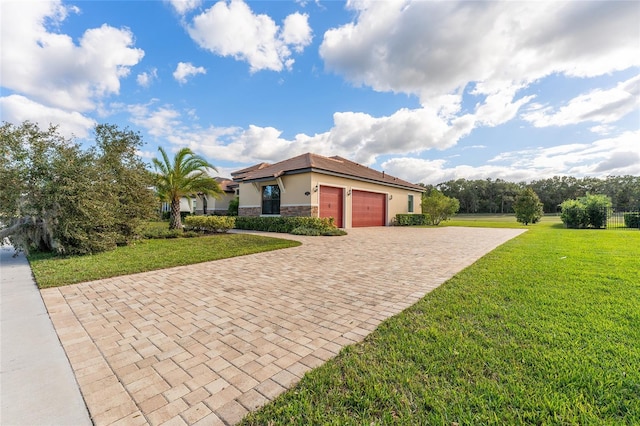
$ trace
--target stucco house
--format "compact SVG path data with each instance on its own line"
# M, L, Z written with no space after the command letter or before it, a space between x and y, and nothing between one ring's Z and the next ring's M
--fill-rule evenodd
M232 201L237 195L238 183L237 183L230 179L219 177L215 178L223 192L223 194L218 198L207 195L202 195L197 198L197 202L195 206L194 213L198 215L209 215L213 214L218 215L226 215L228 211L230 201Z
M198 215L226 215L228 212L229 202L237 196L238 184L231 179L219 177L215 178L223 192L219 198L207 195L192 196L188 198L185 196L181 197L180 204L180 211ZM170 203L161 202L161 212L166 213L170 213Z
M232 173L232 178L239 186L239 216L294 216L333 217L337 226L343 228L374 226L388 226L397 213L421 213L421 198L424 188L338 156L326 157L311 153L306 153L274 164L262 163Z

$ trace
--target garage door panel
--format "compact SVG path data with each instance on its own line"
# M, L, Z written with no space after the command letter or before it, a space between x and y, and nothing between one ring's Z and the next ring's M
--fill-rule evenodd
M386 217L386 194L354 190L352 192L352 227L384 226Z
M343 202L344 198L343 193L343 188L324 186L320 186L320 196L319 217L333 217L336 226L342 228L343 226Z

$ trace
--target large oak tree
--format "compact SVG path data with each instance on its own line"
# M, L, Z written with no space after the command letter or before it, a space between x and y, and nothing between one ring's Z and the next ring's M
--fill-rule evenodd
M96 144L85 151L74 139L63 137L54 125L43 131L35 123L25 122L19 125L4 122L0 128L0 241L7 237L14 246L28 252L33 249L70 254L94 253L114 248L119 244L125 244L137 238L140 222L152 216L157 206L157 202L151 189L152 176L136 153L143 143L137 133L111 125L97 125L95 129Z

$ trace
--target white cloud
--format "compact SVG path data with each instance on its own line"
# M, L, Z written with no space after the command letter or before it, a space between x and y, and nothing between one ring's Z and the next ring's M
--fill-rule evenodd
M312 37L311 29L308 23L308 14L301 14L296 12L286 17L284 21L281 36L282 41L287 45L293 45L295 52L302 52L304 48L311 43Z
M382 168L391 174L413 182L419 182L427 184L435 184L459 178L474 179L498 178L513 182L528 181L562 175L604 177L608 175L640 175L640 147L637 142L640 138L640 131L625 133L617 137L600 139L591 143L570 144L549 148L541 148L503 153L495 157L490 164L479 166L462 165L448 166L447 161L442 159L433 160L405 157L392 158L382 164Z
M334 114L334 126L326 132L313 135L299 134L291 139L282 138L282 131L276 128L251 125L246 129L234 127L210 127L205 129L194 127L188 118L194 114L193 109L181 113L168 105L158 106L151 102L149 104L128 106L128 110L132 116L132 122L146 129L154 136L165 139L176 145L189 146L214 158L235 161L239 158L249 161L278 161L293 155L310 151L327 155L341 155L366 164L373 164L378 156L384 154L416 153L429 149L445 149L453 145L470 131L474 120L473 116L464 116L448 121L429 108L402 109L389 116L375 117L365 113L343 112Z
M150 160L151 160L155 158L159 158L158 152L154 152L146 150L137 150L135 154L143 159Z
M364 84L380 91L402 92L419 95L424 103L429 102L432 97L455 92L463 88L470 82L477 82L476 91L483 94L496 94L504 91L515 93L514 88L524 87L534 81L554 73L584 77L596 76L640 65L637 24L640 18L640 8L633 2L490 2L370 1L349 1L348 6L356 12L355 21L326 31L320 50L327 69L339 73L357 85Z
M510 181L528 181L557 175L594 176L640 174L640 131L628 132L613 138L603 138L590 143L565 144L549 148L537 148L501 153L482 166L461 165L449 166L449 159L429 160L407 157L407 153L420 151L426 146L437 149L443 149L451 145L447 136L459 132L463 133L469 129L468 123L464 123L465 115L448 123L437 117L437 113L423 109L399 111L389 116L375 117L361 113L335 113L334 125L329 131L313 135L299 134L290 139L282 137L282 131L276 128L251 125L245 129L237 127L214 127L200 128L191 124L189 117L191 110L181 112L168 105L157 106L152 102L146 105L134 105L129 107L134 123L148 130L152 135L169 142L176 148L187 146L211 159L214 164L221 161L251 163L265 161L274 162L306 152L313 152L323 155L340 155L371 166L380 154L401 156L382 162L381 168L391 174L412 182L435 184L457 178L477 179L498 178ZM440 133L425 139L421 136L426 131L421 126L442 128ZM485 149L485 145L473 145L472 149ZM439 121L436 125L428 120Z
M514 167L533 170L542 170L549 169L559 171L563 173L577 176L599 174L630 174L635 175L640 173L640 161L635 161L640 155L640 130L626 132L618 136L596 140L590 143L577 143L561 145L548 148L537 148L519 151L502 153L489 161L493 163L507 163ZM621 161L612 161L612 159L619 159L622 154L633 160L628 164L620 165Z
M187 29L189 34L198 45L218 55L225 56L231 56L238 60L249 62L251 72L267 69L275 71L280 71L284 69L291 69L294 61L291 57L291 47L300 53L311 41L311 30L307 21L309 17L305 14L294 13L285 18L283 30L267 15L261 14L255 15L247 4L240 0L231 0L230 2L220 1L201 14L195 17Z
M601 133L610 131L610 126L602 126L619 120L640 107L640 74L626 81L619 83L616 87L607 90L597 89L569 100L567 104L557 109L550 106L545 106L537 104L532 106L529 110L522 114L523 119L530 122L536 127L561 126L586 122L592 122L602 124L592 128L595 133Z
M190 63L179 62L176 69L173 74L173 76L179 83L183 84L187 82L187 78L200 74L206 74L206 69L200 66L196 67Z
M173 133L178 126L181 126L180 113L169 106L160 106L151 111L150 108L156 101L152 101L148 104L143 104L131 105L125 108L131 115L131 121L135 124L146 129L150 135L158 137L164 137Z
M158 78L157 73L157 68L154 68L147 72L146 71L139 74L138 75L136 79L137 83L141 86L147 88Z
M48 26L60 24L70 11L75 12L77 8L67 8L59 1L2 2L2 41L1 62L2 86L28 97L47 106L79 111L88 111L95 108L96 100L119 93L120 79L128 75L131 67L137 64L145 53L141 49L133 48L133 34L127 29L117 29L106 25L86 30L76 45L69 35L49 31Z
M133 35L128 29L117 29L105 24L98 28L87 29L80 37L77 44L69 35L60 32L60 26L70 13L80 13L80 9L74 6L65 6L58 0L44 1L3 1L0 26L2 30L2 48L0 52L0 71L2 87L12 94L1 99L2 120L17 123L28 120L47 127L50 123L56 124L63 135L87 138L96 122L85 115L95 111L101 114L103 99L119 93L121 79L127 77L131 67L137 64L145 54L142 50L133 47L134 42Z
M173 6L175 10L178 14L183 15L197 8L202 4L202 0L167 0Z
M411 182L435 185L444 182L461 178L472 180L479 179L485 179L489 176L495 179L499 178L513 182L528 181L539 178L539 172L505 166L498 166L486 165L480 166L460 165L451 167L447 167L447 161L442 159L430 160L417 158L403 157L398 157L385 161L381 166L386 172L394 176L400 177Z
M61 134L67 137L75 136L81 138L85 138L89 136L91 130L97 123L92 119L87 117L76 111L69 111L62 109L53 107L49 107L33 101L23 96L15 94L0 98L0 109L2 112L2 120L12 123L18 124L28 120L36 123L42 128L48 128L49 124L59 125L59 130Z
M379 91L411 94L419 97L422 107L409 114L425 118L419 126L408 127L418 130L412 138L395 130L393 125L401 123L400 117L409 115L403 110L384 118L363 120L347 140L359 139L362 143L358 146L359 158L370 158L383 152L382 145L389 146L387 153L412 152L452 146L479 126L495 127L513 120L529 104L527 112L521 116L538 125L565 125L573 122L590 121L600 124L613 123L638 107L638 77L620 83L614 90L597 90L588 95L574 99L563 109L531 103L537 95L525 93L529 86L548 76L558 74L567 77L592 77L640 66L637 23L640 19L640 8L633 2L483 2L453 1L441 2L404 0L394 1L357 0L346 5L356 13L353 21L325 32L320 52L327 70L341 75L356 86L365 85ZM480 99L472 110L461 111L462 100L465 93ZM389 128L389 136L405 137L397 140L398 150L383 136ZM593 129L601 134L608 130L601 126Z

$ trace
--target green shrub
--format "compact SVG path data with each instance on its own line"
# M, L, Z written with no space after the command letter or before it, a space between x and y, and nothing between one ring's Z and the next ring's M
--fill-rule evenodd
M423 214L396 214L394 225L397 226L410 226L427 225L427 216Z
M626 227L631 228L640 228L640 212L633 212L631 213L624 213L623 218L624 216L624 223Z
M611 203L610 198L604 195L595 195L587 194L587 196L572 200L566 200L561 205L562 212L560 217L567 228L601 228L606 227L608 209L611 207Z
M178 238L183 236L184 232L181 230L176 229L171 231L168 227L165 229L147 229L143 230L143 237L149 239L159 239Z
M584 197L584 201L586 208L586 214L587 214L590 226L597 228L601 228L606 227L608 209L612 207L611 199L605 195L594 195L588 194Z
M347 235L346 231L335 227L320 228L308 227L298 227L294 229L289 233L294 235L315 236L340 236Z
M231 216L189 216L185 218L185 224L190 230L217 233L225 233L234 228L235 226L236 218Z
M446 196L440 191L436 189L432 189L422 194L422 200L421 204L422 212L425 216L427 225L439 225L440 222L448 220L458 212L460 205L459 200L455 198Z
M569 228L582 228L587 226L588 222L585 209L582 203L579 200L575 199L573 200L568 200L564 201L561 205L561 219L565 226Z
M292 229L290 233L294 235L315 236L320 236L321 234L321 230L317 228L302 227L299 227Z
M239 229L261 231L271 232L290 233L293 229L301 227L306 228L314 228L318 229L331 228L335 228L334 222L333 218L297 217L254 217L240 216L236 218L235 227Z
M235 197L234 199L229 202L229 205L227 210L227 214L230 216L238 216L239 201L239 197Z
M326 228L321 231L321 235L324 236L340 236L347 235L347 232L342 229L335 227L331 228Z

